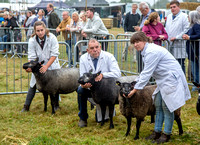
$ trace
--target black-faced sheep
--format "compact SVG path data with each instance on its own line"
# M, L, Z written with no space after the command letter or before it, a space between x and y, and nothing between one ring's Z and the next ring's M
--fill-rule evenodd
M143 122L146 115L151 115L151 122L154 122L155 108L155 107L153 104L153 102L152 95L155 90L157 86L156 85L152 85L146 86L142 90L138 90L131 98L127 98L128 95L133 88L136 83L137 82L127 83L122 83L118 81L116 82L120 87L119 104L120 108L120 112L126 117L127 121L127 129L126 136L129 135L131 124L131 120L132 116L133 118L135 117L137 121L136 124L136 134L134 138L135 140L138 139L139 139L139 131L141 124L142 120ZM178 125L179 129L179 133L180 135L183 133L181 121L180 116L180 109L179 109L175 111L175 119Z
M84 73L82 77L80 77L78 81L80 84L91 83L92 87L90 88L93 100L98 104L100 105L102 114L102 118L101 125L104 125L104 121L106 109L106 106L110 107L109 108L110 125L109 129L114 128L113 119L114 106L117 102L118 103L119 90L119 86L116 85L116 79L114 78L103 78L101 81L97 82L96 83L95 78L102 72L95 73L97 74L92 74L92 70L91 69L89 73Z
M198 89L199 96L198 97L196 107L197 112L200 116L200 89ZM195 82L193 82L194 85L199 88L200 86L200 84L199 84Z
M39 63L38 61L31 61L29 62L24 64L23 67L24 69L31 68L34 75L36 79L36 86L39 91L43 93L44 97L44 105L45 103L44 111L48 110L47 109L47 103L48 95L50 95L51 101L52 110L52 114L56 113L55 112L55 108L54 107L57 102L58 104L58 98L55 96L60 96L57 94L67 94L77 90L79 84L77 81L80 75L79 74L79 69L77 68L64 68L52 70L48 70L44 73L40 73L39 68L40 70L41 66L44 62Z

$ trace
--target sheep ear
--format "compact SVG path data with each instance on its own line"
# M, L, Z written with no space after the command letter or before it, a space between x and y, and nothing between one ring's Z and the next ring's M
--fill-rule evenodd
M132 84L130 85L134 86L136 86L134 85L138 82L134 81L130 83Z
M44 64L44 59L41 63L40 61L40 64Z
M97 74L97 76L101 74L101 72L100 70Z
M116 80L116 85L120 86L121 84L121 82L117 81Z
M93 71L93 69L91 69L90 68L89 73L92 73Z

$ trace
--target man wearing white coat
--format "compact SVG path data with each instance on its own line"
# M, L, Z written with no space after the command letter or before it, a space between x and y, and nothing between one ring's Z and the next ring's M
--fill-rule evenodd
M180 4L178 1L174 0L170 2L170 8L172 13L167 16L166 26L165 28L168 35L168 40L170 40L170 44L173 46L170 51L177 60L181 65L182 68L185 74L185 66L184 62L186 57L187 57L186 50L186 41L179 41L175 39L182 39L182 35L186 33L188 31L190 23L189 22L187 14L184 13L180 11Z
M153 134L146 139L152 139L156 141L154 142L161 143L169 141L172 130L174 119L174 111L184 105L186 100L190 99L191 97L187 82L184 74L180 65L172 55L168 51L168 50L151 42L150 38L146 36L144 32L137 32L133 34L131 39L131 43L134 44L134 48L138 51L141 51L142 56L144 64L144 68L140 75L134 88L127 97L131 97L137 90L143 89L148 82L152 76L156 81L157 87L153 94L153 98L156 109L156 117L154 130ZM163 122L165 122L163 134L161 133L162 131Z
M51 33L49 33L49 31L46 27L43 21L36 21L34 25L34 33L30 39L29 38L28 49L28 61L36 60L38 58L40 62L44 60L44 63L40 70L41 73L45 73L47 69L51 70L56 69L60 69L60 66L58 58L59 52L59 46L56 36ZM36 90L36 80L34 75L32 74L30 85L24 106L24 107L21 112L28 111L31 104L33 98L34 98ZM31 68L29 68L25 71L29 72L32 72Z
M88 73L92 68L94 74L95 73L101 71L101 74L95 78L95 81L99 81L103 78L106 78L113 77L117 78L121 76L121 73L117 62L114 56L108 52L101 50L101 46L97 40L93 38L89 40L88 44L87 53L86 53L80 57L80 76L83 76L84 73ZM77 91L78 95L78 100L79 112L78 114L80 118L79 124L79 127L86 127L87 125L87 120L88 116L87 109L87 102L88 98L91 98L91 93L89 89L91 87L91 83L87 83L84 85L79 86L79 87ZM96 103L97 111L97 121L101 121L102 120L100 110L101 110L99 105L97 104ZM107 115L104 117L108 117L108 109L106 112ZM95 60L97 60L96 62L96 66L95 64Z

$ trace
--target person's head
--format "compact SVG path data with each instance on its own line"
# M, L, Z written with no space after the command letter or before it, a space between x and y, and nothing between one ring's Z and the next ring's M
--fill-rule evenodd
M54 7L52 3L48 3L47 8L46 8L48 12L52 11L54 8Z
M150 14L148 18L144 23L144 25L148 25L150 23L157 22L155 23L159 22L160 18L157 12L154 12Z
M99 56L101 52L101 45L100 44L96 39L92 38L88 41L88 46L87 51L90 55L91 57L95 58L99 57Z
M136 13L136 11L138 7L139 6L135 3L133 3L132 6L132 13Z
M34 9L31 10L31 15L35 15L36 13Z
M43 9L39 9L38 14L40 16L44 16L45 13Z
M87 12L85 13L87 13L87 17L91 19L92 19L94 15L94 11L95 12L93 8L88 8Z
M141 11L142 15L146 16L149 12L150 11L149 6L146 2L141 2L139 5L139 10Z
M67 20L69 16L69 12L68 11L64 11L62 14L63 20Z
M80 17L83 22L86 22L87 18L86 16L86 12L82 12L81 14L80 12Z
M31 11L27 11L26 14L27 17L30 17L31 15Z
M199 5L196 9L196 10L200 15L200 7Z
M8 19L9 12L7 11L5 11L3 15L4 19Z
M144 48L144 47L147 42L152 43L152 40L148 37L147 37L145 33L141 31L136 31L138 32L135 32L132 36L130 40L131 44L133 44L135 49L138 51L142 51Z
M41 39L43 39L45 35L49 36L49 31L46 27L46 26L43 21L36 21L34 24L34 32L32 36L32 37L36 35Z
M73 12L72 14L72 18L74 22L78 22L79 18L79 16L78 12Z
M193 26L195 24L200 24L200 16L197 11L191 11L190 10L189 15L190 26Z
M177 15L180 11L180 5L179 1L175 0L174 0L170 2L170 8L173 15Z

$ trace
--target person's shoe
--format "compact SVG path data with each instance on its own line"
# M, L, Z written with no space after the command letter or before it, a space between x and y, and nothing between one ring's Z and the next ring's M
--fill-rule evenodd
M78 125L78 126L82 128L83 127L87 127L87 121L81 120L80 118Z
M24 105L24 108L20 111L23 112L28 112L29 110L30 105Z
M163 143L168 142L170 140L170 136L172 135L167 135L163 133L160 137L160 138L153 142L154 143L160 144Z
M160 133L158 132L153 131L151 135L145 138L147 140L155 140L160 138L161 134L161 131Z

